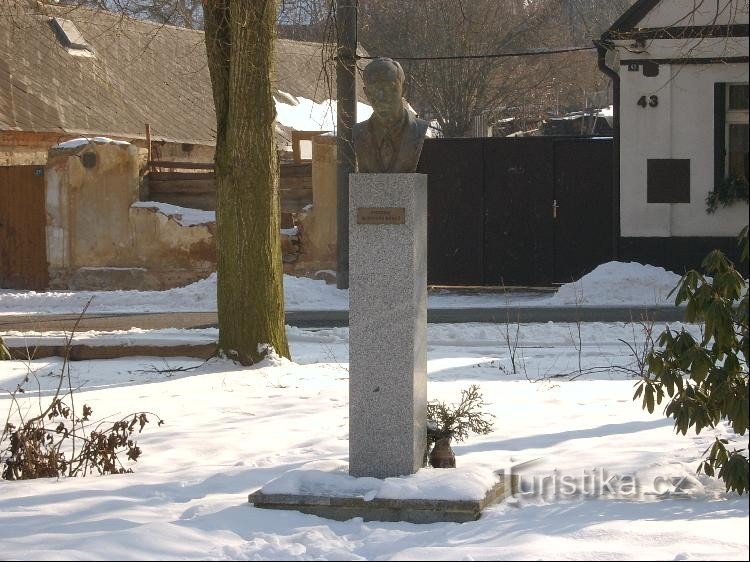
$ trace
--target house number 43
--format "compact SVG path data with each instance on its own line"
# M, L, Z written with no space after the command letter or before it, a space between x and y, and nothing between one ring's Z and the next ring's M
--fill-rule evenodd
M658 106L658 96L654 95L648 96L643 95L638 99L637 104L643 108L650 107L654 107Z

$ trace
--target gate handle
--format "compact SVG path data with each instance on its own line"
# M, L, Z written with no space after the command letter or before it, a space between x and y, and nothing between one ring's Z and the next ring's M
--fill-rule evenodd
M553 200L552 209L553 219L556 219L557 217L557 211L559 207L559 206L556 199Z

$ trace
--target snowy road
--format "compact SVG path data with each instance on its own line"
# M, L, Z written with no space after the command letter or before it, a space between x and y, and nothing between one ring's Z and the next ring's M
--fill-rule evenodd
M485 307L433 309L428 310L428 323L466 323L483 322L487 323L544 322L610 322L639 320L645 318L666 321L680 321L684 319L684 310L676 307L608 306L588 306L574 307L544 306L534 307L515 306L511 307ZM133 328L148 329L217 327L218 319L216 312L172 312L150 313L101 313L87 314L82 317L78 314L0 314L0 333L15 331L27 331L72 330L77 323L79 330L127 330ZM343 327L348 325L348 310L302 310L286 312L285 319L287 325L299 327Z

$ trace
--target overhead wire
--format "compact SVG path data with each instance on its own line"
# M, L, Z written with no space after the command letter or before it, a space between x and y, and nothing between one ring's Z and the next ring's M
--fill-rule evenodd
M412 61L451 60L483 59L528 56L536 56L590 50L595 50L596 46L579 46L575 47L568 47L553 49L536 49L503 53L472 55L452 55L424 57L401 57L393 55L389 57L395 60ZM381 58L377 56L367 56L355 55L357 59L370 59Z

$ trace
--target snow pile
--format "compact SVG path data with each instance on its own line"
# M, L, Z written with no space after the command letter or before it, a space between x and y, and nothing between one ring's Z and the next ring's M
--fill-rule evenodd
M153 209L162 214L174 220L183 226L203 225L216 222L215 211L208 211L197 209L182 207L166 203L154 201L139 201L132 204L131 207L136 208L140 208Z
M490 488L497 482L497 478L491 470L474 465L465 466L452 469L439 469L425 468L414 474L402 477L381 479L369 477L353 477L348 474L348 463L344 461L331 460L309 462L300 468L291 470L264 485L261 491L266 494L278 494L353 497L363 497L366 502L375 499L423 499L461 501L482 500Z
M28 313L35 314L75 314L80 312L89 300L93 298L87 313L98 313L127 312L131 313L182 312L213 312L217 311L216 292L217 276L215 272L206 278L186 286L160 291L115 290L111 291L51 291L45 292L0 290L0 314ZM346 310L348 306L348 290L338 290L334 285L327 285L325 281L284 275L284 289L286 310Z
M154 330L134 328L127 330L119 330L107 331L93 330L76 332L70 341L75 345L102 346L118 345L123 346L149 346L198 345L213 344L218 341L218 328L191 329L173 328ZM72 334L62 331L48 331L42 332L29 330L21 331L6 330L2 332L5 344L12 347L24 347L31 349L37 346L65 346Z
M324 280L284 275L284 294L286 310L348 310L348 290L340 290L334 285L327 284Z
M679 276L661 268L635 263L608 262L577 281L563 286L551 297L541 293L477 293L463 294L441 290L428 295L428 307L432 309L522 306L635 305L670 305L673 301L665 297L679 281ZM79 314L86 303L93 297L88 313L103 312L216 312L216 273L206 278L186 286L160 291L57 291L41 292L0 289L0 314ZM285 307L287 311L306 310L348 310L349 292L328 284L324 280L284 275ZM182 215L183 224L197 224L203 213L214 215L206 211L194 211L195 214ZM160 212L182 214L179 207L158 203ZM144 202L136 206L152 206L152 202Z
M549 305L657 305L666 306L674 304L674 296L668 297L669 293L675 288L681 277L663 268L632 262L616 262L612 261L601 265L577 281L562 285L555 295L548 300Z

